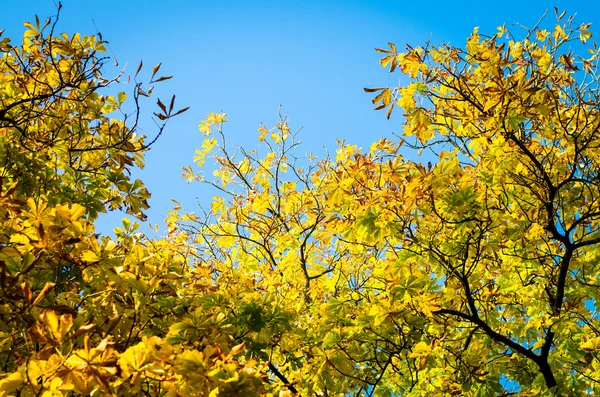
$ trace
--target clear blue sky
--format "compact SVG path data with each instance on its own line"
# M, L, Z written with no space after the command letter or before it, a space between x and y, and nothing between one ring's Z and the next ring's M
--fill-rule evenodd
M336 137L366 148L381 136L390 136L401 129L401 118L397 116L387 121L382 112L373 112L369 94L363 93L362 88L397 84L400 73L390 75L379 66L374 47L385 47L387 42L421 44L426 40L463 45L474 26L480 26L481 31L493 33L499 24L518 22L531 27L547 9L556 5L570 14L577 13L577 22L592 22L594 31L600 36L600 5L592 1L485 1L309 1L177 1L128 0L112 1L64 0L59 32L94 34L96 25L115 53L121 66L128 62L128 70L132 75L141 59L147 67L162 62L161 72L176 76L158 87L164 96L175 92L179 106L191 106L190 111L171 121L164 135L147 155L145 170L137 173L152 193L149 221L160 224L175 198L192 211L197 198L204 203L208 203L213 192L199 183L188 185L181 177L181 167L192 163L194 152L203 139L196 125L209 112L225 111L231 121L226 127L229 143L254 146L260 121L270 127L277 120L278 105L288 117L292 128L302 127L303 150L323 155L323 145L334 151ZM22 33L22 22L33 18L36 13L42 20L56 13L54 0L17 1L5 0L0 15L0 29L5 29L5 35L16 40ZM97 226L102 233L120 224L121 213L102 217ZM153 131L152 124L147 117L142 126L150 135ZM147 116L154 105L147 103Z

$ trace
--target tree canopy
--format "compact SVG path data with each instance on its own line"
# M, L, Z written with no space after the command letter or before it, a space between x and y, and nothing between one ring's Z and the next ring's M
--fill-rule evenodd
M99 37L55 33L57 20L29 23L19 46L0 36L0 396L146 395L151 396L390 396L597 395L600 391L600 327L598 293L600 278L600 95L598 89L598 50L587 25L557 12L555 22L546 17L532 28L502 26L489 37L475 29L464 48L428 43L399 52L392 42L382 53L381 65L406 76L407 83L398 87L367 88L377 109L403 112L402 134L395 139L380 139L364 150L342 140L334 154L321 160L301 155L298 133L283 116L276 125L259 127L256 150L226 145L226 114L210 113L198 126L205 139L192 164L183 168L183 178L212 186L217 192L210 207L191 212L176 204L166 218L167 234L150 239L138 232L139 224L125 218L112 238L95 234L94 222L100 212L121 209L143 221L149 194L141 181L130 178L130 168L143 166L144 153L161 134L170 118L186 110L157 99L157 134L150 139L137 131L142 100L152 95L152 87L171 76L157 77L158 64L145 84L141 62L132 79L131 95L118 91L121 79L102 76L104 43ZM216 163L212 178L202 173L206 160ZM406 156L409 149L422 157Z

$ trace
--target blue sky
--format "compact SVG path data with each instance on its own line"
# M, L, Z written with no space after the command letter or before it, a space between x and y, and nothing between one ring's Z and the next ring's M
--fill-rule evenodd
M493 33L498 25L518 22L531 27L548 8L553 19L553 5L576 14L577 22L593 22L593 28L600 23L600 6L593 2L504 1L500 2L476 1L262 1L170 1L134 0L104 1L64 0L58 31L72 33L95 34L95 25L110 45L121 66L128 64L128 72L133 74L140 60L148 67L162 62L161 72L175 78L158 86L156 91L164 97L174 93L180 106L191 106L190 110L170 122L163 136L146 156L146 168L135 175L144 181L152 194L149 222L161 223L174 198L193 211L196 199L207 204L214 193L207 187L197 183L189 185L181 178L181 166L192 164L193 153L203 139L196 125L209 112L225 111L231 121L225 128L229 143L255 147L259 122L272 126L276 121L279 104L293 129L301 127L302 152L310 151L319 156L324 154L324 146L334 151L337 137L366 148L373 141L401 130L400 112L388 121L381 112L373 112L369 94L363 93L362 88L397 84L401 74L389 74L379 66L374 47L385 47L388 41L418 45L430 38L433 43L444 42L462 46L474 26L480 26L480 31ZM54 0L17 1L7 0L0 15L0 29L16 41L22 33L22 22L33 18L36 13L42 20L57 13ZM104 234L119 224L122 213L101 217L96 227ZM141 125L150 136L153 132L152 123L148 117ZM148 102L145 108L147 117L155 105Z

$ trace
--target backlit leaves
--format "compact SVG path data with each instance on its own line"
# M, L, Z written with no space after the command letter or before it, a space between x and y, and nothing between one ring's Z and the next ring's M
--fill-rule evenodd
M53 36L56 18L41 25L36 17L35 23L26 23L22 46L11 46L7 38L0 42L3 61L0 65L0 358L0 396L127 395L227 395L228 391L254 396L262 391L264 369L244 356L244 344L236 343L226 324L209 314L192 318L194 332L169 341L172 325L187 321L190 313L202 313L196 280L212 280L211 271L187 262L197 253L182 244L183 239L149 241L137 229L140 225L124 218L122 227L115 228L115 239L95 234L93 223L100 212L117 209L144 220L150 194L141 181L130 177L131 168L143 165L143 154L162 132L166 121L188 109L175 109L175 96L167 103L157 99L158 135L149 143L137 128L141 97L151 96L152 89L136 79L142 74L142 62L136 72L132 96L120 91L114 96L103 92L120 81L103 78L102 39L77 34ZM150 84L168 80L171 76L155 77L160 65L154 68ZM201 366L190 366L186 357L202 356Z
M150 142L117 114L153 92L137 80L144 66L137 67L133 94L106 95L101 89L118 82L100 78L102 39L80 35L49 37L39 22L27 24L22 47L9 47L9 41L0 41L6 63L0 78L0 337L0 395L305 396L589 395L599 392L600 344L597 293L600 232L600 146L595 44L583 57L574 43L590 44L589 24L578 25L557 10L557 23L542 22L534 29L514 32L502 25L492 37L475 30L463 48L444 45L382 49L382 66L408 76L403 86L367 88L377 109L403 109L402 139L378 139L367 150L341 140L332 155L317 162L312 154L300 155L298 135L286 117L258 128L256 149L230 148L225 139L226 113L211 113L198 125L204 139L183 176L190 182L203 181L215 194L211 205L189 213L177 200L166 218L166 236L157 240L144 237L137 222L125 218L112 237L95 235L93 222L99 212L118 208L142 220L150 194L141 181L130 178L128 169L143 165L143 154ZM164 123L177 114L174 96L168 101L156 100L156 118ZM158 76L160 64L151 71L150 84L171 78ZM61 56L58 64L50 59L50 46ZM424 156L406 156L405 149L415 149ZM80 68L84 61L91 62L93 73Z
M597 102L595 73L585 74L595 62L595 52L582 59L565 45L575 39L585 44L588 25L577 27L559 16L559 23L526 31L520 41L504 26L491 38L474 30L464 49L446 45L411 47L399 55L394 47L376 50L384 55L381 65L408 75L408 83L398 88L366 88L378 109L404 109L403 140L397 143L384 140L374 143L368 152L341 141L334 157L300 167L291 149L296 146L295 135L282 133L283 121L271 129L262 125L258 131L259 149L228 151L221 132L209 146L217 167L213 181L199 178L221 191L205 214L185 221L173 216L172 229L185 232L220 274L207 307L231 307L231 313L222 312L223 320L237 329L253 359L269 361L273 383L300 394L446 395L565 394L595 390L598 361L593 355L598 318L594 312L597 269L590 259L600 238L597 138ZM430 153L423 162L405 159L398 151L401 145Z

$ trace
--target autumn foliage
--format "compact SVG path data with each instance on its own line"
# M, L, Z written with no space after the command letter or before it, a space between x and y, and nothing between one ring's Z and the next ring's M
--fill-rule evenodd
M600 102L597 72L598 50L587 25L558 14L554 23L549 16L530 29L501 27L489 37L474 31L464 48L442 45L381 49L383 66L408 76L406 86L368 89L378 110L404 113L402 137L378 140L365 150L342 141L333 156L318 160L300 155L298 134L283 116L275 126L260 126L256 150L226 146L226 114L210 114L199 124L204 140L191 166L184 166L184 178L217 191L211 206L191 212L178 205L168 213L164 237L151 239L138 232L138 223L126 219L115 230L116 238L96 235L93 224L99 213L119 208L143 220L149 194L140 180L131 180L129 169L143 165L143 154L154 141L136 131L142 100L152 95L152 85L170 77L157 77L158 65L144 84L142 63L132 79L130 100L124 92L112 94L121 80L102 77L104 43L100 38L55 33L56 21L28 23L21 45L0 37L0 94L0 396L142 395L157 396L395 396L594 395L600 392L600 326L597 295L600 272ZM156 138L169 120L186 109L174 110L174 96L167 106L158 99ZM203 174L208 162L216 165L211 177Z
M134 79L129 116L125 116L126 93L107 94L109 88L117 86L119 80L102 77L104 43L96 37L55 33L56 19L42 24L37 20L27 24L22 43L16 47L7 37L0 41L0 183L0 362L1 368L0 395L40 396L73 395L207 395L215 389L225 396L228 390L243 387L256 390L262 379L247 360L240 364L234 357L242 351L221 328L222 317L205 313L183 296L183 290L198 291L188 260L190 250L175 240L145 241L135 232L138 224L125 219L122 226L115 229L116 240L95 234L93 223L99 212L119 208L143 220L149 194L141 181L131 180L129 171L132 166L143 166L143 154L151 142L137 132L141 99L150 95L154 83L168 78L156 76L159 66L154 68L148 86L137 79L141 64ZM160 135L169 118L176 115L173 98L167 107L158 99L156 135Z

